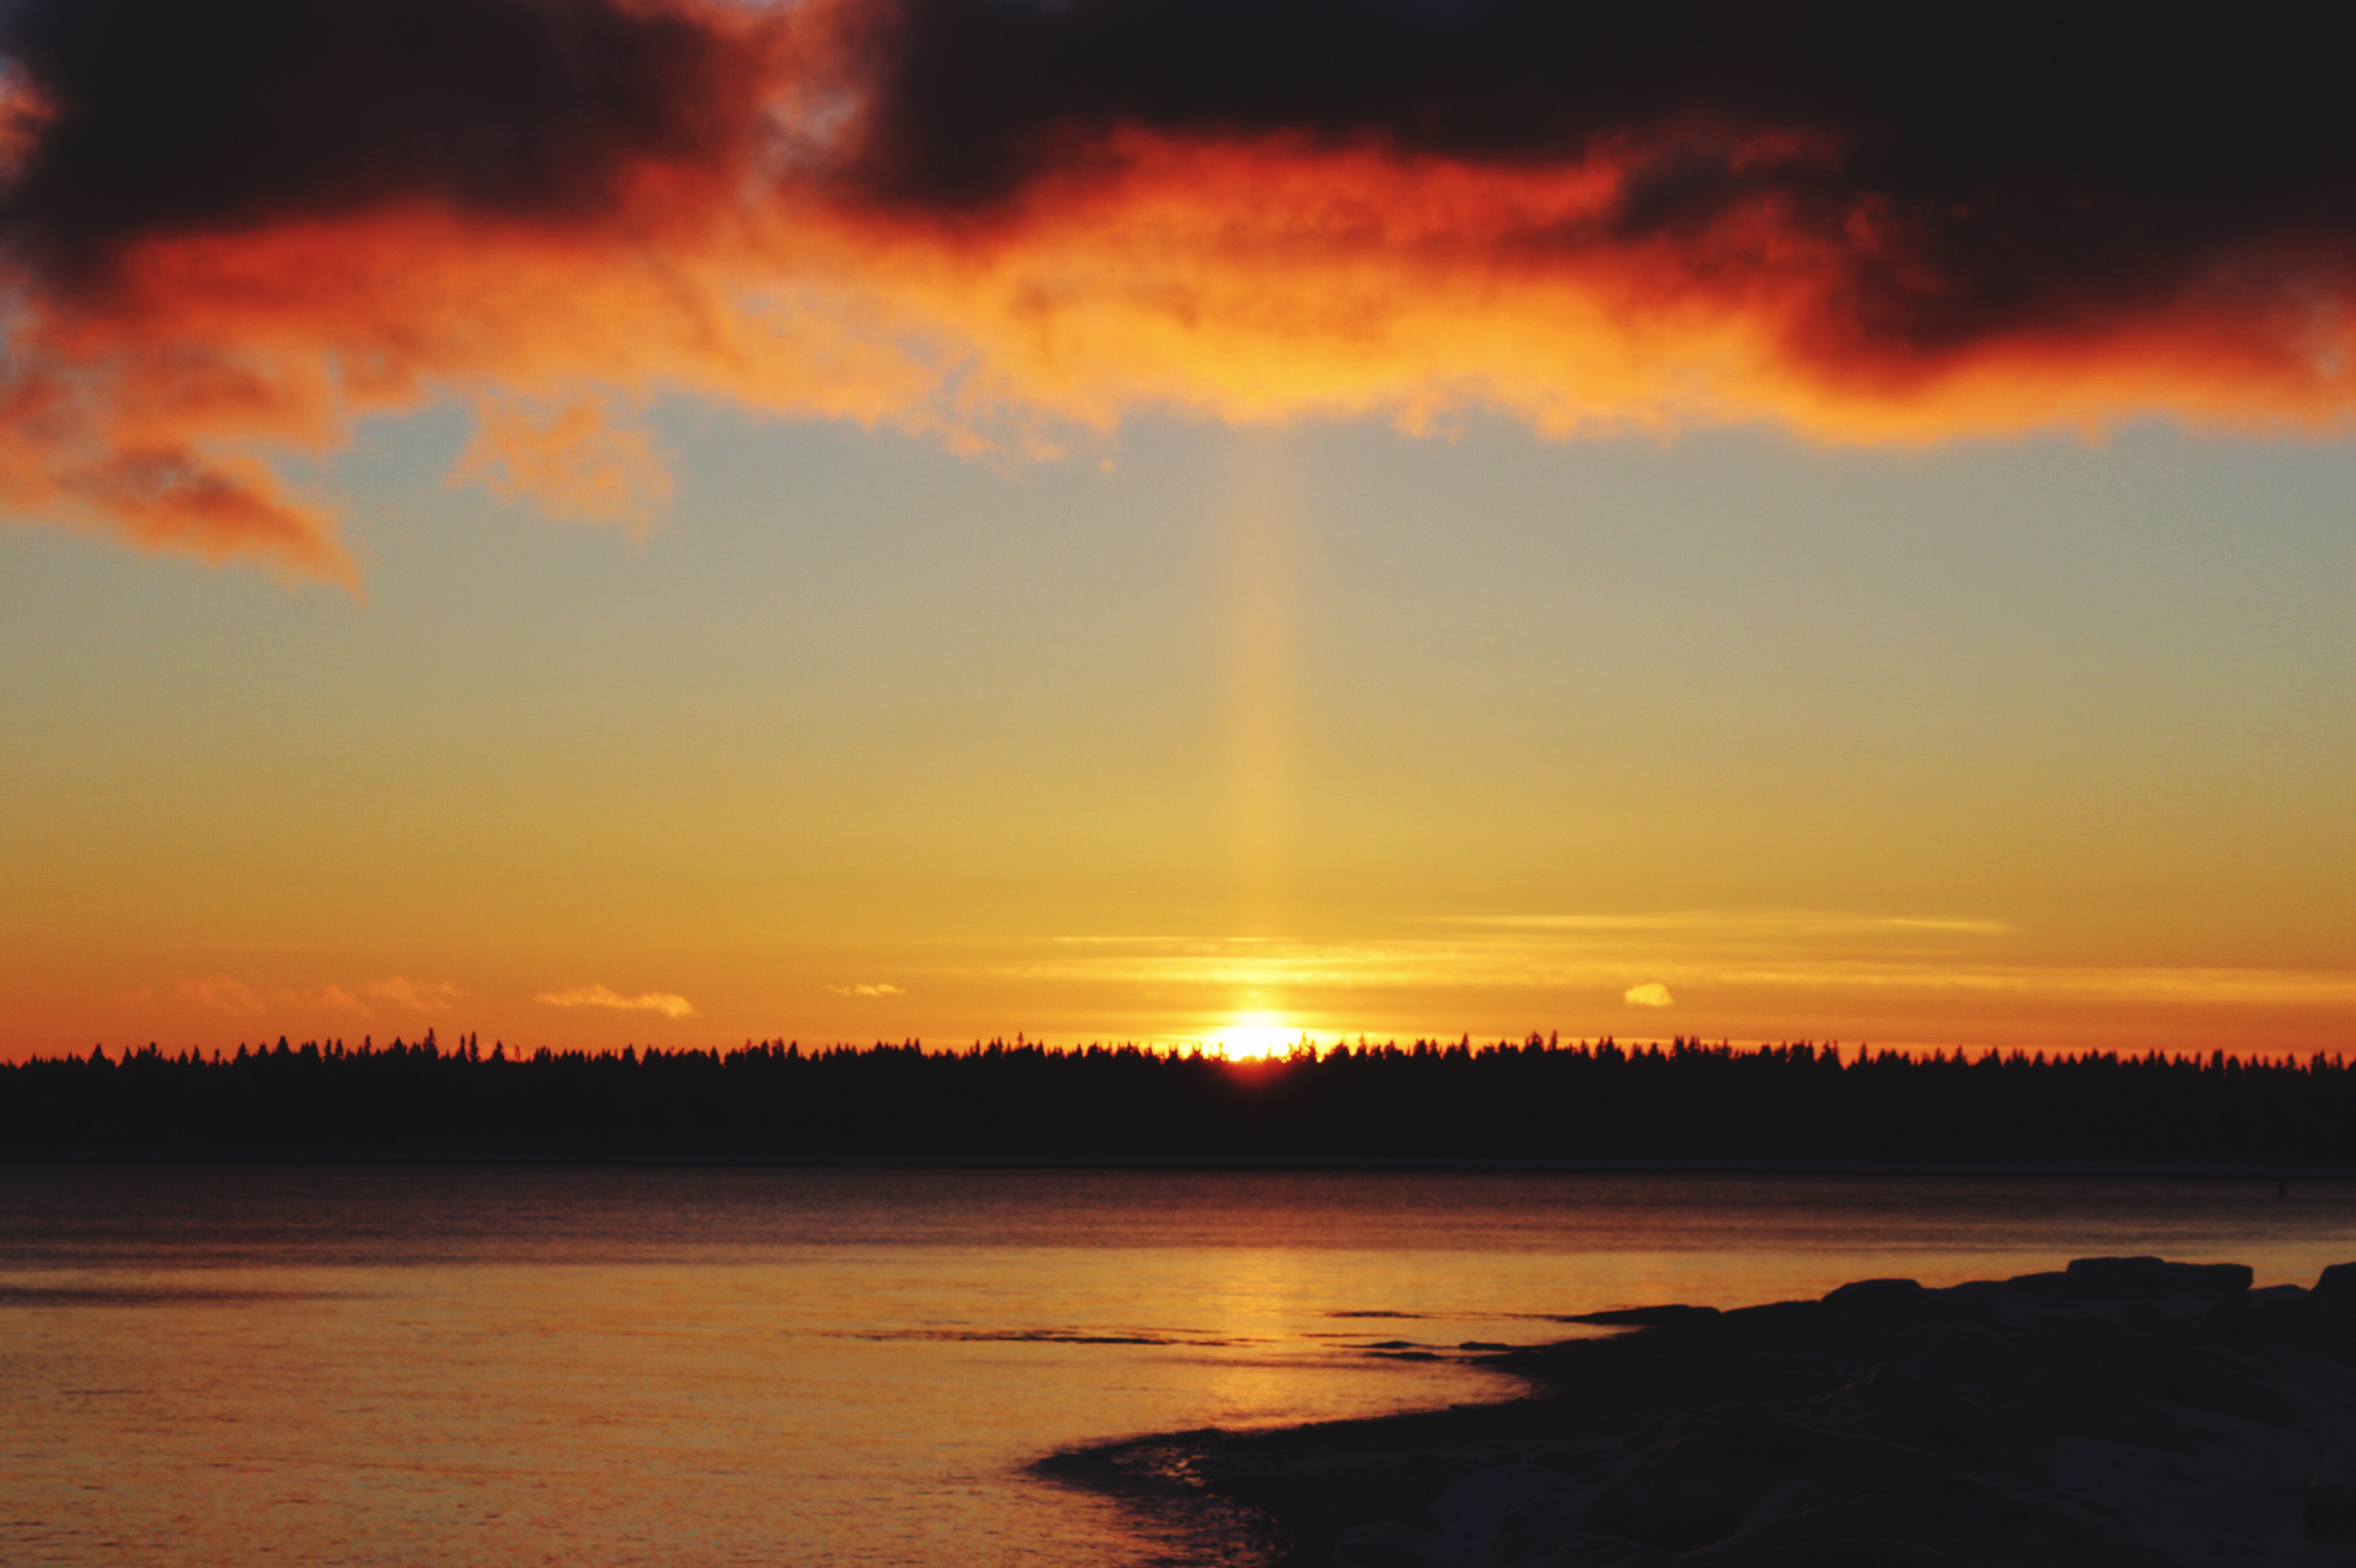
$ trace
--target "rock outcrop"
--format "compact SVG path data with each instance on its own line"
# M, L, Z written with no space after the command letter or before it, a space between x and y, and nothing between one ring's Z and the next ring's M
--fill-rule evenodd
M2356 1566L2356 1263L2329 1269L2315 1288L2252 1289L2247 1267L2107 1257L2077 1261L2061 1272L1929 1291L1910 1281L1860 1281L1815 1300L1725 1311L1655 1308L1593 1316L1622 1332L1496 1358L1532 1380L1533 1396L1492 1406L1252 1434L1199 1434L1100 1451L1108 1474L1151 1475L1258 1524L1257 1541L1228 1554L1357 1568L2189 1568L2192 1564Z

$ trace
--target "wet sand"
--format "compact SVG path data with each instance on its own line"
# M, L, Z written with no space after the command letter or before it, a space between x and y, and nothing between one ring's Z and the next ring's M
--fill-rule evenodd
M1205 1431L1146 1438L1053 1456L1043 1474L1130 1499L1179 1554L1195 1561L1368 1568L2161 1568L2195 1564L2356 1565L2356 1263L2327 1269L2316 1286L2252 1289L2248 1267L2113 1258L2079 1260L2062 1271L1926 1291L1911 1281L1858 1281L1822 1298L1728 1311L1667 1306L1567 1319L1622 1332L1488 1358L1528 1380L1526 1397L1434 1412L1243 1434Z

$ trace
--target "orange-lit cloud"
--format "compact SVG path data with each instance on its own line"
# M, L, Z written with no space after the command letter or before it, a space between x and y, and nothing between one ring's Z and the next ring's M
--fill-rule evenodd
M616 523L641 532L662 511L672 491L667 459L644 430L615 425L603 407L584 398L542 421L521 410L497 402L477 406L476 434L450 473L453 484L479 484L501 499L528 501L550 517L596 523Z
M627 996L601 984L539 994L537 1002L562 1008L590 1007L616 1010L654 1012L673 1019L695 1015L696 1008L684 997L674 993L648 993Z
M273 453L332 451L362 415L457 400L478 427L452 477L565 517L643 528L670 492L660 446L627 414L665 395L925 430L959 448L1058 452L1144 408L1239 421L1375 414L1426 429L1473 408L1506 411L1551 434L1767 419L1828 439L1913 441L2056 425L2093 429L2146 411L2244 427L2343 428L2355 398L2356 226L2339 194L2350 116L2314 61L2342 59L2342 22L2279 5L2198 30L2137 13L2128 50L2101 5L2022 26L1997 15L1949 24L1858 4L1739 15L1708 7L1100 4L1025 8L936 0L817 0L769 8L675 0L223 0L193 32L166 0L29 0L12 15L1 110L1 509L109 531L135 544L351 582L333 498L294 493L268 467ZM2193 65L2210 90L2201 116L2172 85Z

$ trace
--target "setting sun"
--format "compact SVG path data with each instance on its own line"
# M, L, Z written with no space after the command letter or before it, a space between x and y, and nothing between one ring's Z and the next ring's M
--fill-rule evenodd
M1262 1059L1281 1056L1304 1036L1301 1031L1291 1029L1268 1014L1244 1014L1215 1034L1215 1041L1227 1057L1237 1059Z

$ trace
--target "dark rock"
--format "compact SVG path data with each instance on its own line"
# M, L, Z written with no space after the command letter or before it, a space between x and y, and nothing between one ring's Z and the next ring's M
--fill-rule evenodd
M2210 1289L2225 1292L2246 1291L2253 1286L2254 1276L2254 1270L2246 1264L2228 1263L2174 1265L2190 1270L2194 1282Z
M1680 1568L1751 1568L1766 1563L1817 1563L1852 1560L1856 1548L1881 1548L1882 1555L1853 1558L1860 1562L1900 1563L1961 1563L1968 1555L1951 1535L1916 1510L1886 1497L1871 1494L1787 1516L1736 1534L1711 1547L1679 1557ZM1807 1552L1838 1545L1837 1552Z
M1823 1485L1806 1477L1798 1477L1777 1484L1762 1494L1744 1516L1738 1531L1751 1531L1785 1517L1841 1503L1842 1499Z
M2356 1541L2356 1465L2342 1454L2334 1453L2327 1456L2305 1490L2303 1521L2306 1532L2311 1539L2329 1541Z
M1433 1568L1444 1552L1444 1545L1432 1531L1419 1530L1399 1523L1387 1521L1353 1527L1341 1534L1332 1554L1332 1561L1347 1568Z
M2329 1316L2321 1298L2312 1298L2307 1291L2292 1284L2251 1291L2218 1304L2208 1315L2209 1323L2241 1343L2257 1347L2286 1337L2297 1337Z
M1900 1367L1885 1365L1876 1369L1866 1384L1866 1393L1891 1412L1909 1427L1952 1455L1969 1465L1992 1467L1997 1462L1997 1438L1990 1413L1964 1396L1933 1384Z
M2182 1404L2196 1405L2263 1422L2280 1423L2297 1418L2301 1405L2274 1386L2275 1380L2267 1369L2198 1347L2169 1348L2147 1359L2138 1369L2147 1386L2165 1399Z
M1870 1491L1926 1501L1939 1490L1936 1457L1874 1436L1802 1418L1711 1423L1618 1469L1605 1487L1598 1517L1620 1534L1680 1552L1708 1545L1733 1532L1770 1487L1787 1480L1806 1479L1846 1499Z
M1592 1524L1594 1494L1552 1491L1533 1498L1506 1511L1485 1533L1466 1568L1515 1568L1536 1558L1552 1555L1575 1543L1596 1538Z
M1520 1463L1502 1463L1475 1470L1451 1485L1431 1504L1431 1512L1443 1529L1453 1530L1472 1529L1486 1534L1507 1512L1539 1497L1567 1489L1570 1483L1561 1472L1541 1466Z
M2144 1395L2114 1367L2091 1358L2079 1358L2040 1374L2019 1390L2023 1399L2041 1415L2047 1427L2057 1434L2079 1434L2128 1444L2157 1444L2181 1450L2187 1442L2179 1422Z
M1532 1380L1529 1397L1512 1402L1277 1433L1210 1434L1186 1466L1148 1455L1124 1473L1191 1476L1196 1493L1266 1515L1275 1534L1314 1552L1330 1541L1342 1568L2179 1568L2192 1562L2310 1568L2356 1568L2356 1265L2329 1271L2316 1289L2251 1289L2244 1267L2087 1258L2067 1271L1935 1290L1869 1281L1826 1296L1714 1314L1690 1308L1641 1308L1587 1318L1627 1330L1490 1358Z
M1636 1327L1682 1323L1719 1316L1719 1309L1713 1307L1671 1304L1608 1310L1563 1317L1559 1321L1602 1326Z
M2072 1287L2082 1291L2151 1290L2166 1287L2169 1266L2165 1261L2156 1256L2088 1258L2074 1260L2068 1263L2065 1275Z
M1676 1559L1655 1546L1609 1537L1593 1537L1571 1543L1533 1563L1531 1568L1675 1568Z
M2034 1374L2034 1363L2010 1344L1984 1334L1969 1334L1944 1340L1915 1359L1914 1369L1930 1381L1944 1385L1975 1384L1992 1391L2005 1390Z
M1976 1568L1969 1561L1903 1542L1874 1539L1852 1539L1767 1549L1712 1562L1726 1568ZM1681 1564L1693 1559L1683 1556L1676 1561Z
M2005 1281L1958 1286L1954 1294L1960 1295L1979 1291L1988 1292L1990 1306L2001 1311L2040 1310L2073 1292L2076 1283L2062 1271L2049 1271L2012 1277Z
M1827 1304L1875 1305L1911 1305L1919 1303L1924 1289L1916 1280L1890 1278L1854 1282L1836 1288L1822 1299Z
M2254 1281L2254 1272L2246 1265L2232 1263L2199 1264L2166 1262L2158 1257L2135 1257L2076 1259L2068 1265L2065 1276L2072 1289L2081 1292L2150 1292L2178 1289L2224 1292L2246 1291Z

